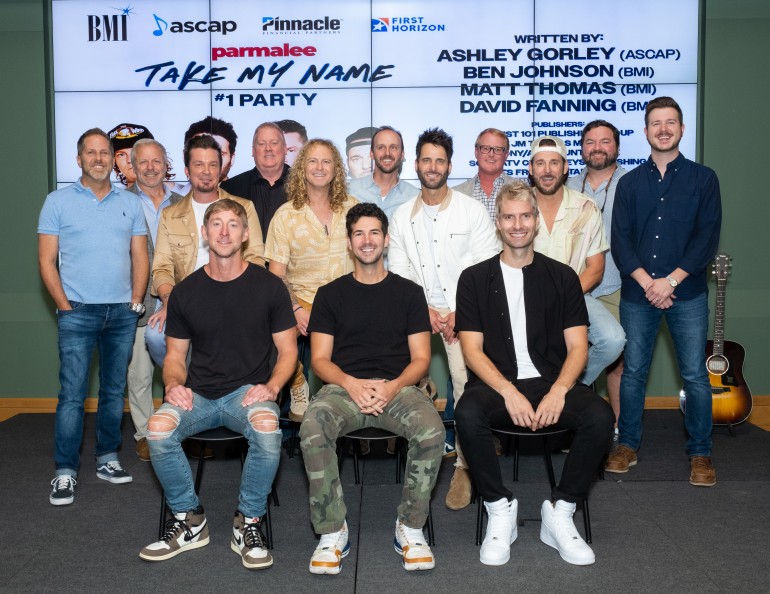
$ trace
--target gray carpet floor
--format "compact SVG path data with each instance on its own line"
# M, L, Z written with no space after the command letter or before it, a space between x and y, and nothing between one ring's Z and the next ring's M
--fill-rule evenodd
M130 417L124 419L123 465L135 477L132 484L114 485L97 479L93 469L94 417L87 414L82 466L74 504L55 508L47 502L52 474L53 414L19 415L0 424L2 519L0 526L0 592L316 592L355 593L584 592L770 592L770 433L744 423L731 438L724 427L714 430L714 456L719 482L713 489L690 487L681 416L677 411L646 411L644 441L638 465L625 475L609 475L593 484L590 500L595 566L572 567L539 540L539 507L550 494L538 439L523 441L519 482L512 484L512 459L501 456L499 461L519 503L519 533L509 564L495 568L480 565L475 539L476 506L453 512L442 504L452 473L451 461L444 461L432 505L436 538L434 571L405 573L391 544L401 486L394 483L394 460L384 452L384 443L375 443L371 454L362 460L363 486L354 485L352 460L344 465L343 477L352 547L339 576L313 576L306 567L317 541L309 521L306 481L300 455L290 458L284 451L276 485L280 505L272 508L275 566L265 571L247 571L228 546L240 475L238 458L222 448L206 465L200 496L210 525L211 544L165 562L150 564L137 557L141 547L156 539L161 491L150 464L141 462L134 456ZM564 455L556 452L553 456L558 478ZM578 512L575 525L583 532L582 518Z

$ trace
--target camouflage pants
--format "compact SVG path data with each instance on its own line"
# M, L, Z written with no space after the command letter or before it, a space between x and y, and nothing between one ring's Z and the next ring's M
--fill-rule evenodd
M300 429L301 447L308 478L311 520L317 534L336 532L342 528L346 515L346 508L339 476L336 449L337 438L355 430L372 427L388 430L407 439L408 447L405 481L401 501L397 511L399 519L410 528L422 528L427 519L430 499L442 458L445 435L443 424L433 404L423 393L413 386L402 389L378 417L362 413L343 388L331 384L323 387L311 401Z

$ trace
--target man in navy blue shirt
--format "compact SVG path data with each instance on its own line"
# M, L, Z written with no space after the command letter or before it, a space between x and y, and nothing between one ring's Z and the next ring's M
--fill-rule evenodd
M697 486L716 485L716 475L711 458L712 396L705 361L705 346L708 327L707 279L706 268L716 253L721 225L721 202L718 180L713 170L686 159L678 149L684 130L681 108L671 97L658 97L648 103L645 115L645 134L651 147L651 155L647 161L622 178L618 185L612 221L611 251L622 277L620 313L627 340L620 392L619 446L608 458L606 471L625 474L637 461L637 451L641 442L646 383L654 346L661 320L665 316L673 341L687 397L685 424L688 435L686 451L691 460L690 484Z

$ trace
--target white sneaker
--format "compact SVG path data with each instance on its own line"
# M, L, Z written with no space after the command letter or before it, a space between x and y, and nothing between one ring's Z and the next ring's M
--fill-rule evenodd
M403 556L403 567L408 571L433 569L435 565L435 560L432 552L424 536L422 529L417 529L409 528L397 519L395 531L394 546L397 553Z
M240 511L236 511L233 524L233 533L231 539L231 549L241 556L243 565L248 569L260 569L267 568L273 565L273 559L268 547L265 537L262 533L262 520L258 517L246 517Z
M554 504L547 500L543 504L541 510L542 520L540 537L542 542L558 550L561 557L569 563L577 565L589 565L595 563L595 556L592 550L581 537L576 528L573 521L573 516L577 504L559 500Z
M316 574L338 574L341 569L341 559L349 555L350 547L348 540L348 529L346 521L342 529L337 532L321 535L320 541L313 554L309 566L309 572Z
M290 402L289 420L296 422L301 422L303 419L309 403L309 385L305 379L300 387L292 387L290 390Z
M194 511L174 514L172 518L167 521L164 534L160 540L149 545L141 550L139 556L143 559L149 561L161 561L169 559L183 552L209 545L209 532L205 516L202 510L199 514Z
M505 497L497 501L489 503L483 502L488 514L488 520L486 533L480 549L480 561L486 565L496 566L503 565L510 560L510 547L517 538L517 510L518 504L516 498L509 502Z

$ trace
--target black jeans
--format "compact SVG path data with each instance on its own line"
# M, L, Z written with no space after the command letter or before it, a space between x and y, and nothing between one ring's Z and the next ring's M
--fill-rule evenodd
M592 478L606 452L614 423L614 416L610 405L584 384L576 384L566 395L564 408L558 422L551 427L574 430L574 437L565 462L561 479L552 492L552 499L578 503L587 496ZM455 411L457 431L470 473L479 494L487 501L496 501L504 497L510 500L513 495L504 485L493 441L491 427L512 426L512 420L506 409L502 396L485 384L468 385ZM540 377L514 382L515 387L531 402L534 409L553 385Z

